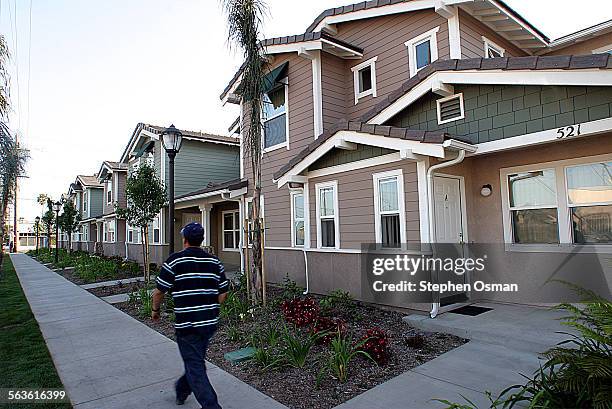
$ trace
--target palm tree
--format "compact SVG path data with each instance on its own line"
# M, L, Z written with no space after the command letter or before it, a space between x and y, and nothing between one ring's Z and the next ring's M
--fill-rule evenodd
M261 243L262 239L263 225L260 215L260 200L262 184L261 179L261 165L262 151L261 134L262 84L266 67L263 48L259 39L261 32L262 18L266 11L266 4L261 0L221 0L227 16L229 42L241 50L244 58L242 69L241 91L243 114L243 144L245 148L244 154L250 162L253 182L253 190L252 213L249 217L253 224L252 245L252 267L248 281L252 282L250 295L256 302L266 297L264 289L265 284L262 278L263 266L262 247Z

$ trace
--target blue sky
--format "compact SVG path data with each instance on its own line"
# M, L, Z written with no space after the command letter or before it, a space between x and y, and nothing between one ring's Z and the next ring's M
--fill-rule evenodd
M18 131L25 146L31 150L27 179L21 182L19 214L29 220L41 211L34 201L39 192L57 197L66 190L77 174L95 174L103 160L118 160L136 124L142 121L166 126L172 123L181 128L223 133L238 114L235 106L221 106L218 96L240 63L239 55L228 48L224 17L218 0L32 0L31 37L30 41L30 0L0 0L0 28L12 51L12 103L11 128ZM612 7L607 0L582 0L578 9L574 0L505 0L508 4L553 39L612 17ZM320 12L326 8L352 3L351 0L268 0L269 14L265 22L265 35L269 37L301 33Z

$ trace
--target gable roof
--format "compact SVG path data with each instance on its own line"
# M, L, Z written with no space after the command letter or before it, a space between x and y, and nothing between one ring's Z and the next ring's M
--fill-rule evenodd
M103 186L102 184L98 182L97 175L78 175L76 181L81 183L82 186L87 187L98 188L102 188Z
M565 35L554 40L549 44L549 49L554 49L563 48L580 41L584 41L588 37L602 34L602 32L612 32L612 19L600 23L569 34Z
M454 137L447 133L442 131L431 131L415 130L406 128L383 125L376 125L355 121L350 121L344 120L338 122L332 127L324 132L314 141L292 158L276 172L273 175L274 180L278 180L289 171L337 133L343 131L350 131L373 135L399 139L430 144L441 144L446 141L453 139L470 145L470 141L465 141L460 138Z
M593 69L612 70L612 59L609 54L593 54L587 55L545 56L482 58L439 60L427 66L392 92L361 117L362 122L369 122L426 79L437 72L462 71L490 71L494 70L509 71L519 70L524 71L557 70L567 71Z

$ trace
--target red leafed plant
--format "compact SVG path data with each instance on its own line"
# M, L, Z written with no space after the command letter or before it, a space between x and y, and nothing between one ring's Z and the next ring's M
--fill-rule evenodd
M319 317L312 327L312 331L313 335L317 336L317 342L321 344L328 344L338 333L343 334L346 332L346 326L345 322L341 319L337 318Z
M388 361L390 353L389 348L389 339L386 333L378 328L367 329L366 334L361 338L359 342L364 342L360 349L367 353L379 364L384 364Z
M313 324L319 317L319 306L316 300L311 297L304 298L295 298L291 300L282 301L281 308L282 312L286 321L294 324L300 327Z

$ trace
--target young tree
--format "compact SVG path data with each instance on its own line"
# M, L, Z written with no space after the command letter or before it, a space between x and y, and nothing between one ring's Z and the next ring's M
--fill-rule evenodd
M145 163L140 165L138 170L129 175L125 186L127 202L127 208L116 207L116 212L119 217L125 219L129 225L140 228L142 239L142 245L144 264L144 271L145 281L148 285L150 278L149 241L149 226L167 203L167 197L166 188L151 166Z
M46 234L47 238L47 248L51 249L51 238L56 221L56 215L53 209L53 202L48 196L46 204L47 209L44 213L41 219L43 225L43 229Z
M65 200L63 206L63 210L62 214L58 217L58 224L61 230L68 235L68 251L71 252L72 234L78 231L78 227L81 220L81 216L79 211L76 208L71 200Z
M266 66L263 48L260 41L262 18L266 11L266 4L261 0L223 0L223 6L227 15L228 33L228 40L242 51L244 59L244 63L242 67L241 94L245 120L243 124L243 138L245 149L245 154L250 160L253 188L252 214L248 216L252 219L252 264L250 280L251 284L251 297L256 301L260 301L265 293L262 275L263 265L262 248L261 244L263 228L262 221L260 217L260 200L262 184L261 175L262 142L261 137L261 117L263 97L262 92Z

